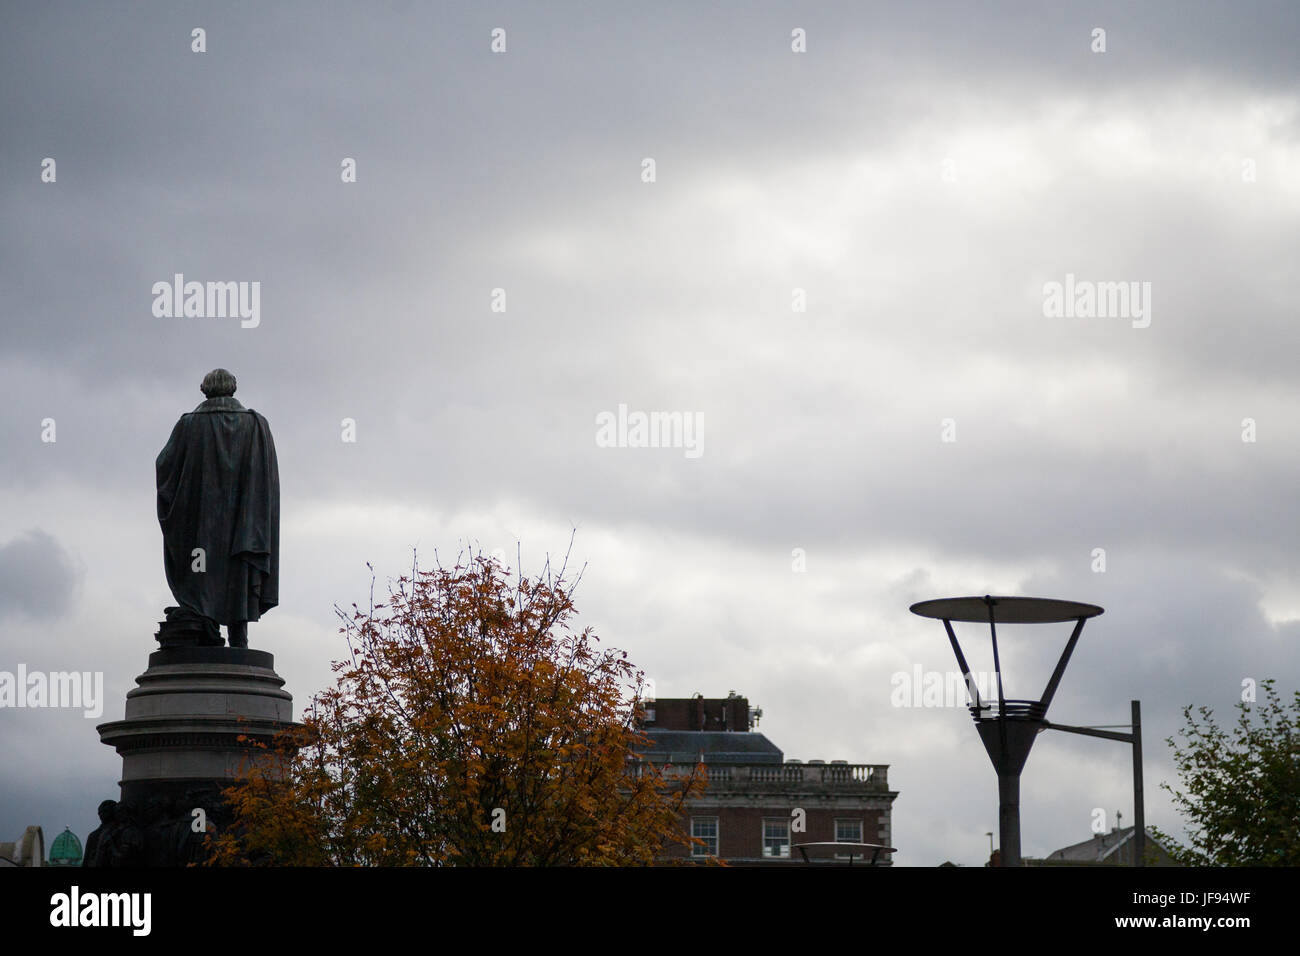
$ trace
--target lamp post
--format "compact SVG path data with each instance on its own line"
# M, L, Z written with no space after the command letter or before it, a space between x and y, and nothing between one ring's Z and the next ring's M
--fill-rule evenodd
M998 776L1000 857L1002 866L1021 866L1019 793L1020 776L1035 738L1042 730L1054 729L1131 742L1134 746L1136 866L1141 864L1143 812L1142 808L1140 730L1139 704L1133 701L1134 733L1127 735L1050 724L1045 716L1087 619L1104 613L1100 606L1069 601L1022 597L999 597L987 596L950 598L919 602L909 608L914 614L942 620L971 697L970 712ZM1054 623L1075 621L1074 629L1039 701L1005 698L996 625ZM982 701L952 626L952 621L989 624L997 688L997 703Z

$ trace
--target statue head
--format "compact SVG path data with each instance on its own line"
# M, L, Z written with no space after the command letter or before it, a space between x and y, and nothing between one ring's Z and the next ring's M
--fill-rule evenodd
M201 385L201 390L206 398L225 397L233 396L236 390L236 380L233 374L223 368L217 368L206 374Z
M107 824L114 818L117 807L117 802L113 800L105 800L98 806L98 815L102 823Z

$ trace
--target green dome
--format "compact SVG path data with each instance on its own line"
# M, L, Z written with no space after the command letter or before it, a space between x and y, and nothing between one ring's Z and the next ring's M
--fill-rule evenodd
M49 856L49 866L80 866L83 858L83 850L81 842L75 834L68 827L52 841Z

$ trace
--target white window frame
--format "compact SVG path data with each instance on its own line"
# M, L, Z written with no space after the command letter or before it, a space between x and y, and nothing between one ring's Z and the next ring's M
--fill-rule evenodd
M710 858L719 856L720 840L720 827L719 816L691 816L691 836L705 841L705 845L691 844L691 858ZM711 837L695 833L697 822L703 823L712 822L713 833ZM709 849L711 839L712 850Z
M791 855L791 841L790 818L772 817L766 817L762 819L761 836L762 859L789 859ZM784 844L780 853L769 853L768 838L768 824L783 826L784 830Z
M833 822L835 843L864 843L865 821L861 818L835 818ZM841 823L856 824L857 828L857 836L853 839L841 839L839 829ZM849 859L851 855L847 854L835 853L835 859ZM853 855L860 855L858 852Z

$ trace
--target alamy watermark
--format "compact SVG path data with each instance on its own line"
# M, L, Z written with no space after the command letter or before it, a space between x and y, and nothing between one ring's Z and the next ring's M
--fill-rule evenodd
M155 282L150 290L154 297L152 315L162 318L214 318L239 317L243 328L256 328L260 323L260 281L230 281L186 282L183 273L175 273L171 282L163 281Z
M627 405L620 403L617 412L601 411L596 416L596 445L602 448L683 448L686 458L700 458L703 453L703 416L702 412L629 411Z
M899 671L892 674L890 702L892 707L963 707L974 703L974 696L977 691L981 703L996 711L998 696L997 674L988 672L975 672L965 675L958 671L923 671L921 664L916 664L911 672ZM1004 687L1008 677L1004 671L1003 679Z
M1130 318L1134 328L1147 328L1151 322L1151 282L1125 281L1109 281L1097 282L1076 279L1074 273L1067 273L1064 282L1050 281L1043 284L1043 316L1050 318Z
M16 672L0 671L0 707L29 708L82 708L87 719L99 718L103 711L103 672L54 672L28 671L26 665L20 663Z
M74 884L67 893L57 893L51 896L50 926L58 928L94 927L115 927L130 928L134 936L148 936L151 931L151 892L83 892Z

